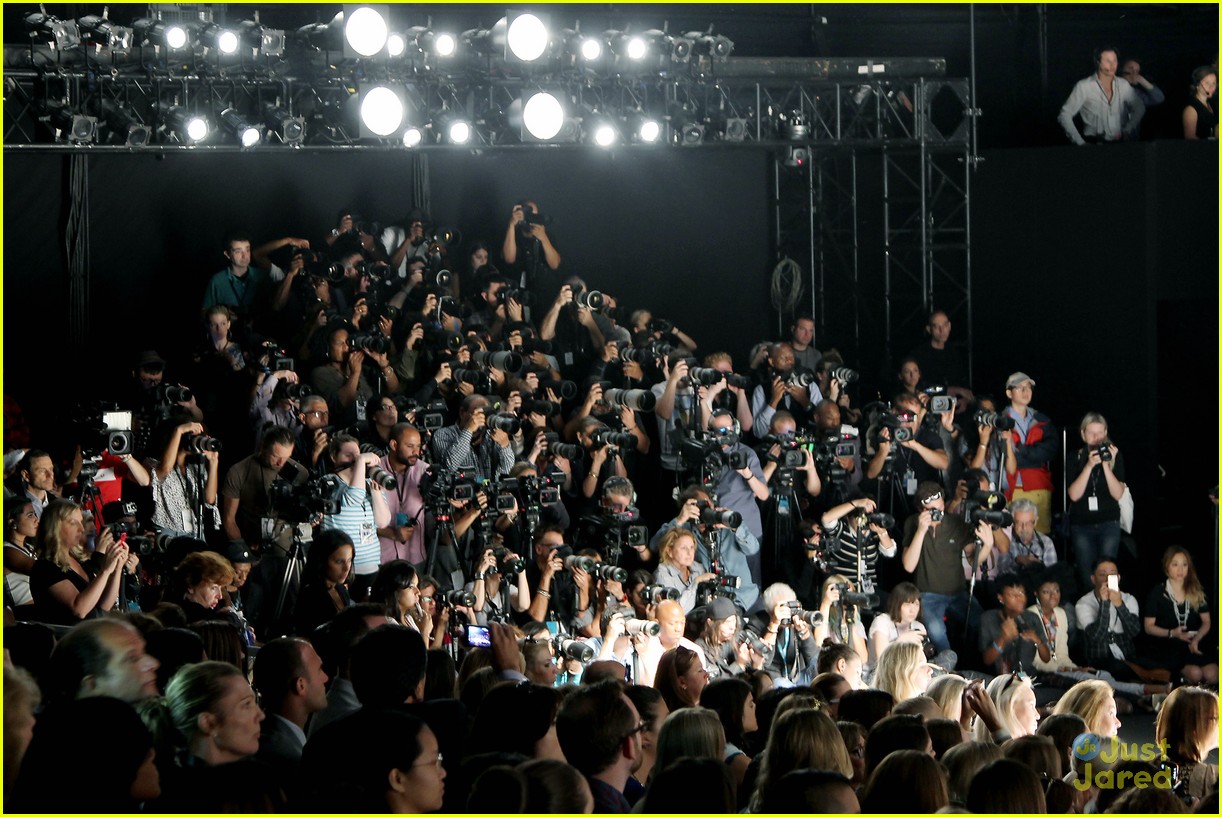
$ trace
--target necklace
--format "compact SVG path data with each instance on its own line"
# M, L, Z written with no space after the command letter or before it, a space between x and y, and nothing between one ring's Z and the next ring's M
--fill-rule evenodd
M1186 628L1188 619L1190 612L1190 604L1186 594L1182 603L1178 602L1172 592L1169 581L1166 588L1166 594L1172 605L1174 614L1179 628Z

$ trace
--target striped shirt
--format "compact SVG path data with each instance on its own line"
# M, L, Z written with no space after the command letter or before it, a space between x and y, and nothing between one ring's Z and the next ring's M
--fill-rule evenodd
M376 573L380 564L380 543L377 536L372 505L367 489L344 485L339 514L324 516L320 525L321 530L339 529L347 533L354 543L354 552L353 570L356 575L366 575Z

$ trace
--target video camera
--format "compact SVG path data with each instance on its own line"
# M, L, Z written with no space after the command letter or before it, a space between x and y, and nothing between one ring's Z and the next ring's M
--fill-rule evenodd
M298 473L294 471L287 477L283 468L269 488L269 496L272 509L282 519L293 524L308 521L316 514L335 515L340 512L344 492L346 485L337 475L330 474L296 485L292 481Z
M473 476L461 471L451 471L443 466L431 465L422 477L420 484L420 491L426 506L435 510L440 509L449 512L449 502L466 502L474 500L477 485Z
M834 585L835 589L839 592L839 599L842 606L852 606L870 608L877 606L879 602L879 598L876 594L870 593L861 593L850 590L850 584L841 582Z
M120 411L117 404L99 402L76 407L73 433L86 459L94 452L104 452L116 457L130 454L134 451L133 416L131 411Z

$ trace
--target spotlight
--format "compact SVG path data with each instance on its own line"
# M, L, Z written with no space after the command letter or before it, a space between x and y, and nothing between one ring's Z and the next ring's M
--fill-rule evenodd
M344 41L347 47L361 57L372 57L380 53L385 49L389 33L385 14L372 6L346 6L342 15L343 23Z
M81 40L81 35L77 24L71 20L64 21L42 12L34 12L26 15L24 19L27 31L32 39L39 42L46 42L51 48L62 50L73 47L79 44Z
M133 33L132 29L111 23L104 14L100 16L91 14L77 19L77 24L82 41L104 48L115 50L126 50L131 47L133 40Z
M393 32L388 35L387 44L387 51L390 57L395 58L402 56L406 50L406 43L403 34Z
M603 48L602 44L598 39L591 37L585 37L581 39L580 48L580 53L583 59L590 61L598 60L602 55Z
M705 132L705 126L699 123L689 122L681 127L680 132L680 144L684 146L694 146L703 143Z
M522 107L522 126L529 136L542 141L549 141L559 135L564 125L565 119L564 107L556 96L546 91L539 91L527 98Z
M452 34L441 32L435 32L426 27L419 26L408 29L404 36L409 44L414 44L417 49L424 54L443 58L453 56L457 49L457 40Z
M743 118L727 118L725 123L724 140L727 141L740 142L745 141L748 135L748 120Z
M507 55L525 62L533 62L543 56L549 46L549 36L546 24L536 15L529 13L521 13L507 17L506 41Z
M436 119L434 125L435 132L443 139L450 144L460 145L468 143L473 135L473 130L469 121L458 115L451 113L442 113Z
M204 46L225 54L233 54L237 52L240 42L238 35L235 31L225 28L215 23L207 23L199 31L198 39Z
M258 127L252 126L235 108L228 108L221 112L219 116L223 127L235 137L243 148L248 148L258 144L262 141L262 134Z
M690 60L694 45L693 41L685 37L673 37L670 42L671 48L671 59L676 62L686 62Z
M85 144L94 142L97 130L97 118L74 112L65 105L57 105L49 110L49 122L57 132L57 139L62 138L76 144Z
M579 60L588 63L596 61L602 57L604 48L603 43L599 38L582 34L576 29L565 29L557 36L564 54L575 63Z
M653 62L659 63L664 67L667 62L687 62L691 57L693 42L685 37L673 37L660 30L652 29L642 33L641 37L646 44L648 53L654 56Z
M421 129L410 125L403 133L402 140L404 147L409 148L413 148L421 144L423 140L423 133Z
M640 113L629 114L628 120L633 138L637 143L650 144L657 143L661 137L662 132L661 123L657 120Z
M285 30L268 28L263 27L259 20L258 12L256 11L252 20L243 21L239 25L241 39L251 47L259 50L260 55L270 57L283 56L285 48Z
M181 143L197 143L207 138L209 131L207 120L203 117L189 112L181 106L175 105L164 110L164 120L167 131Z
M305 134L305 121L303 117L294 117L282 108L272 103L266 103L263 110L264 122L269 131L277 136L283 144L298 145L303 141Z
M151 140L151 128L139 122L129 113L112 100L104 99L101 104L102 112L105 121L111 132L111 140L117 142L121 140L127 147L145 147Z
M711 30L707 33L697 32L690 32L683 36L693 42L693 53L708 56L714 59L721 60L728 58L733 49L734 45L730 39L721 35L712 35Z
M634 60L642 60L646 56L648 49L647 45L644 39L639 36L628 38L625 52L629 59Z
M599 121L593 126L592 137L595 144L601 147L609 147L615 144L618 139L618 134L614 126L609 121Z
M367 129L373 136L382 138L392 135L402 127L405 116L405 102L401 92L384 85L362 88L359 107L362 136Z
M180 50L186 48L190 41L188 30L184 26L177 24L168 24L160 20L151 18L140 18L133 23L133 30L141 45L163 46L170 50Z

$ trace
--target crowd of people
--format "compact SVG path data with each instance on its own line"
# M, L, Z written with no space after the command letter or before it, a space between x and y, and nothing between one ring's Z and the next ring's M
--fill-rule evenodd
M1129 57L1121 63L1118 50L1113 47L1100 47L1093 53L1094 73L1076 83L1056 118L1070 142L1079 145L1138 140L1141 134L1141 123L1149 108L1166 103L1167 95L1144 74L1139 60ZM1183 138L1187 140L1216 140L1218 120L1217 96L1218 86L1217 54L1212 64L1199 66L1193 70L1180 118ZM1074 121L1080 119L1081 127Z
M151 349L135 359L125 392L59 438L5 454L5 809L15 810L528 812L733 811L1211 811L1217 806L1217 640L1193 557L1208 545L1170 543L1153 588L1119 577L1127 497L1123 456L1099 412L1081 418L1061 528L1053 528L1059 436L1052 419L1034 408L1035 379L1015 371L997 396L973 392L945 311L930 315L926 336L899 365L891 399L858 406L854 362L815 347L815 321L799 314L782 340L760 340L747 361L698 347L699 328L619 305L616 296L569 275L537 204L514 204L499 245L447 246L418 211L385 231L346 209L322 240L225 238L226 266L207 284L194 356L169 363ZM1123 713L1155 710L1164 753L1150 762L1081 754L1078 736L1115 743ZM103 745L80 782L63 786L63 747L87 734Z

